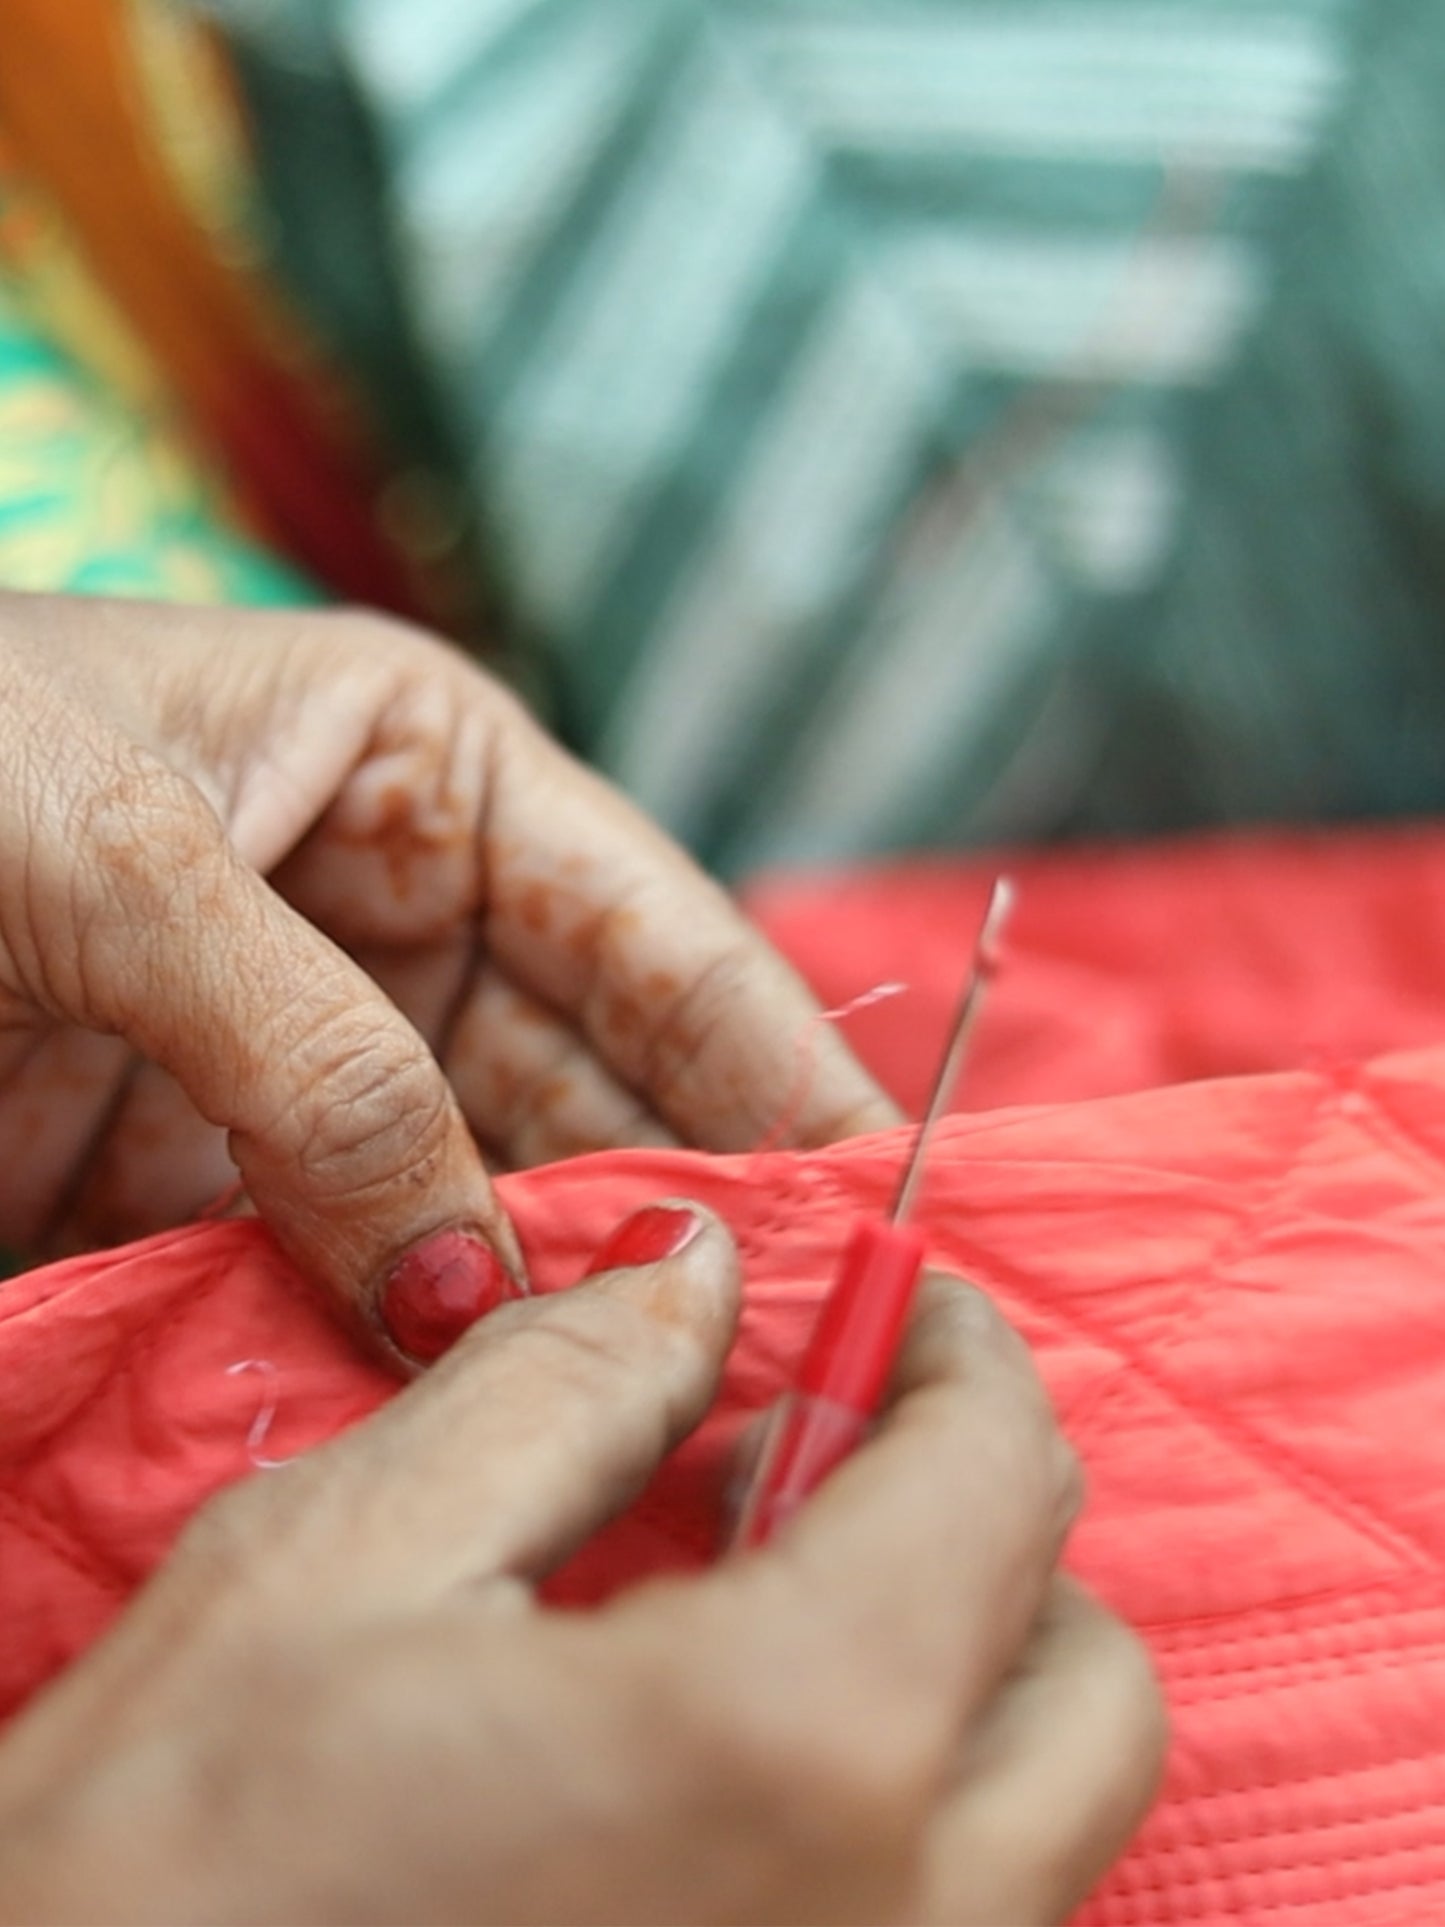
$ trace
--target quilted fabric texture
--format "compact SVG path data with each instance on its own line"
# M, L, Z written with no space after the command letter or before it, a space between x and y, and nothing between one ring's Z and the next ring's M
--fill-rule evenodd
M1437 1921L1445 1909L1445 1048L950 1119L940 1136L922 1214L935 1258L992 1289L1031 1341L1090 1474L1091 1502L1072 1555L1078 1570L1146 1633L1174 1706L1175 1740L1165 1797L1133 1851L1080 1918L1092 1927L1261 1922L1307 1927ZM105 1258L74 1261L14 1280L0 1301L0 1443L9 1466L0 1495L0 1703L10 1708L100 1631L208 1492L328 1436L373 1409L391 1388L332 1331L255 1224L189 1228ZM691 1191L734 1225L748 1266L748 1311L720 1407L634 1510L559 1577L558 1595L580 1605L640 1572L710 1557L721 1466L743 1416L779 1390L853 1212L882 1208L906 1145L896 1133L807 1156L612 1153L503 1180L539 1289L565 1288L621 1214L661 1192ZM1350 902L1377 944L1324 955L1357 1036L1367 1027L1369 963L1375 961L1374 1022L1389 1027L1386 959L1429 961L1430 920L1395 917L1439 872L1445 844L1421 838L1357 846L1328 885L1323 853L1286 845L1187 858L1176 898L1155 901L1150 858L1110 892L1111 858L1093 864L1095 920L1082 936L1077 1031L1094 1027L1101 1068L1119 1035L1086 988L1124 975L1157 916L1155 1034L1192 942L1210 948L1210 876L1237 860L1279 878L1276 931L1274 989L1257 967L1233 997L1243 1036L1249 1004L1299 1003L1289 961L1308 870L1322 931ZM837 886L831 910L841 958L866 926L848 893L896 890L891 955L926 977L966 923L979 878L932 875ZM1033 972L1062 966L1034 949L1049 923L1040 869L992 1032L1002 1050ZM906 1044L919 1020L901 997L872 1014Z

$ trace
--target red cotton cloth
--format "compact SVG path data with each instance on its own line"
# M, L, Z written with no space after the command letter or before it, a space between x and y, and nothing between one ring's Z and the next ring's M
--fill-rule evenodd
M1032 858L1018 865L1023 902L967 1095L972 1103L1043 1099L951 1118L940 1131L920 1212L933 1259L989 1288L1029 1340L1088 1471L1090 1498L1070 1562L1150 1643L1173 1710L1174 1739L1164 1796L1137 1843L1078 1918L1089 1927L1246 1923L1331 1927L1445 1920L1445 1044L1374 1054L1445 1035L1445 835L1407 832ZM22 1276L0 1290L0 1709L11 1710L103 1629L208 1494L361 1418L395 1389L333 1330L255 1223L205 1225ZM660 1194L688 1193L719 1210L738 1234L748 1279L746 1316L718 1409L629 1514L572 1561L553 1590L580 1606L651 1570L695 1566L712 1556L721 1468L740 1424L783 1385L853 1215L885 1208L908 1138L895 1132L810 1154L607 1153L501 1180L539 1291L566 1288L623 1214ZM898 975L915 988L855 1020L868 1052L904 1097L916 1098L953 996L990 871L954 864L765 886L758 910L832 1000ZM1216 1070L1257 1073L1131 1089Z

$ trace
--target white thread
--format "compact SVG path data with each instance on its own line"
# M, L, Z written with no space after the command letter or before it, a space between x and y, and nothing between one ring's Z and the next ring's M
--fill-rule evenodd
M909 986L901 981L881 983L840 1006L820 1011L813 1022L840 1022L865 1009L908 991Z
M753 1155L766 1154L784 1143L808 1100L816 1068L815 1027L824 1023L841 1023L856 1013L908 991L909 985L899 981L889 981L875 986L843 1004L817 1013L809 1019L797 1036L794 1047L797 1063L792 1088L778 1118L754 1149Z
M261 1451L280 1407L275 1386L279 1376L276 1366L269 1360L252 1358L239 1361L226 1368L228 1377L254 1371L261 1372L266 1381L262 1404L253 1419L246 1438L246 1449L252 1464L258 1469L278 1469L291 1463L292 1459L274 1459L263 1455Z

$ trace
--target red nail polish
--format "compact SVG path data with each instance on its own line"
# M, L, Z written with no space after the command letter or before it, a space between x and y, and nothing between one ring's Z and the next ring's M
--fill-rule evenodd
M584 1276L590 1277L606 1271L658 1262L679 1253L703 1231L706 1221L688 1205L664 1205L646 1206L622 1222L595 1254Z
M430 1363L443 1355L471 1325L503 1303L520 1296L520 1289L492 1250L477 1237L451 1229L427 1239L402 1257L388 1278L381 1301L381 1316L397 1347L419 1362Z

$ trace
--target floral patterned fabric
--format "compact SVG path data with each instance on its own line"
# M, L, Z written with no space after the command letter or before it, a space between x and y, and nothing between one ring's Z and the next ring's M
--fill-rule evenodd
M0 586L31 591L120 594L195 601L293 602L310 594L301 581L250 540L175 419L161 378L87 276L58 222L0 157Z

